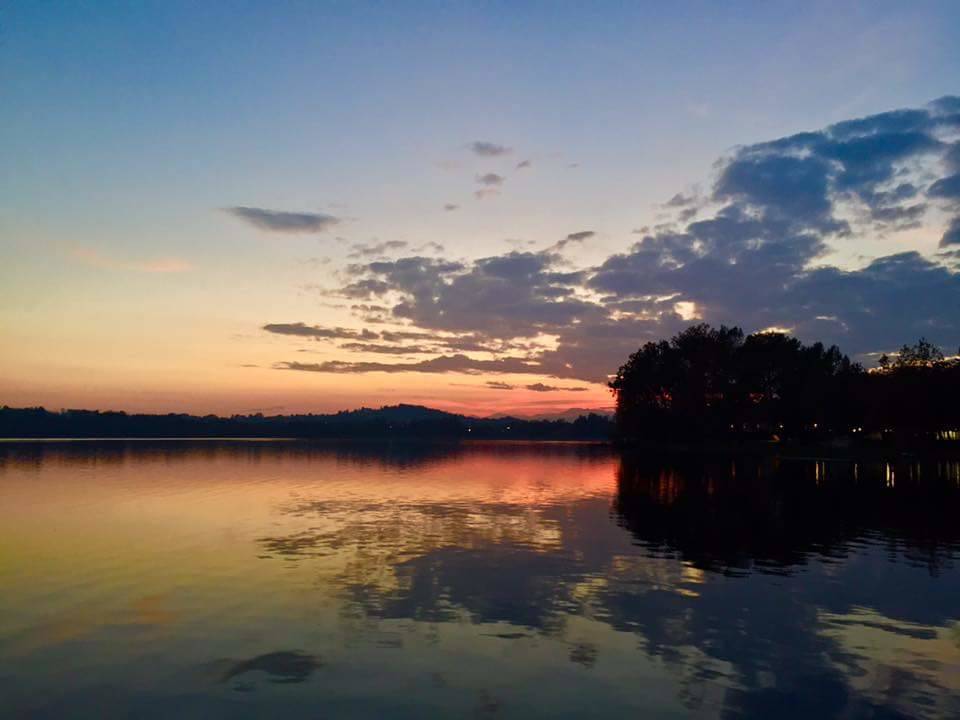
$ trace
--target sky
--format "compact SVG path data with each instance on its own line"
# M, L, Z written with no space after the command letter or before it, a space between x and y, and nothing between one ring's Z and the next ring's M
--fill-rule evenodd
M693 322L736 324L748 332L777 328L805 340L833 343L864 364L922 336L955 353L960 342L960 8L955 2L778 3L352 2L33 2L0 5L0 405L198 413L317 412L408 402L474 414L533 414L612 405L606 380L642 343L670 336Z

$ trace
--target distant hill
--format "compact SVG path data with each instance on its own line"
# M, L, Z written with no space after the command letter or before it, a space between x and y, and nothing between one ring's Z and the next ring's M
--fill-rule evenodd
M596 409L570 408L566 410L543 413L527 416L522 416L518 419L525 420L537 420L554 421L558 420L572 422L582 416L588 416L592 414L607 418L612 418L614 414L614 409ZM498 414L492 417L518 417L504 414Z
M467 417L423 406L406 404L400 404L393 406L385 406L375 409L365 407L358 409L337 412L333 417L345 422L366 422L372 420L405 423L425 421L446 420L453 418L463 418Z
M515 417L481 418L460 415L418 405L401 404L374 409L363 408L330 414L274 415L252 414L226 417L179 414L153 415L110 411L68 410L53 412L40 408L18 408L0 407L0 437L168 437L238 437L450 439L606 440L611 436L613 424L609 417L582 411L567 410L565 419L545 418L520 419Z

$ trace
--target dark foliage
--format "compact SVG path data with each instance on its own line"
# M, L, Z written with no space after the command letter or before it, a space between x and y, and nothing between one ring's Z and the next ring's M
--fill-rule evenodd
M610 385L617 399L617 432L623 440L641 442L695 442L751 438L757 440L800 438L817 440L885 436L915 440L943 438L960 427L960 360L945 359L941 351L923 339L914 346L904 346L893 361L884 355L877 370L867 372L836 348L817 343L807 345L782 333L759 333L744 337L740 328L693 326L668 341L645 344L623 365Z
M526 420L515 418L474 418L419 406L399 405L376 409L362 409L326 415L236 415L228 418L211 415L195 416L184 414L150 415L106 411L70 410L51 412L41 408L17 408L0 407L0 437L144 437L148 438L207 437L243 437L473 439L604 440L611 436L612 423L608 418L594 414L582 416L573 421Z

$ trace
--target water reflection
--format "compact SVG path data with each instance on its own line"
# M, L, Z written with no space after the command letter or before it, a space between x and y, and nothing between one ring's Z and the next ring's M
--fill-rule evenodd
M955 569L960 528L955 524L960 488L945 475L913 473L911 482L888 485L889 464L739 462L734 464L700 463L666 467L634 458L620 464L616 505L618 518L650 557L676 558L701 569L738 579L702 582L693 601L666 594L655 601L624 588L606 596L611 623L642 634L648 652L674 656L681 647L699 648L708 660L728 663L733 686L725 700L725 714L751 717L870 716L942 716L942 701L951 696L950 707L956 708L956 647L950 646L945 629L957 618L960 581ZM712 669L698 658L686 661L701 676ZM938 669L939 657L952 657L949 665ZM893 644L896 652L876 652Z
M313 656L297 651L278 651L260 655L249 659L229 664L222 677L221 681L226 682L249 673L263 673L270 677L271 682L278 683L299 683L305 681L320 665L319 661Z
M887 462L782 461L776 458L668 463L633 457L622 460L618 469L618 489L615 504L619 520L650 552L668 551L702 569L733 573L754 569L761 572L789 572L815 554L834 559L845 557L865 541L883 541L891 552L900 552L910 561L923 564L934 574L951 567L960 533L955 514L960 504L960 485L953 471L960 463L941 462L925 465L913 462L900 466ZM902 478L899 484L892 481L899 469Z
M0 538L17 556L0 559L0 578L11 591L0 602L0 691L24 714L96 717L104 684L116 689L115 708L140 717L171 708L208 717L314 716L318 703L329 717L599 716L796 717L944 717L960 715L960 524L960 463L858 463L809 460L620 457L604 446L507 444L424 446L363 444L151 443L0 445Z

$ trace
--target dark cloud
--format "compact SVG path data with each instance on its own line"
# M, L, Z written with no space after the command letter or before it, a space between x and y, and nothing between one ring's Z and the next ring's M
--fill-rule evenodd
M365 278L348 284L339 289L339 294L345 297L356 299L367 299L381 295L389 291L390 286L385 282L369 278Z
M873 210L872 218L879 223L891 225L898 230L919 227L922 219L927 209L927 205L923 203L906 206L880 207Z
M677 194L667 204L678 209L681 219L641 229L637 243L589 268L571 268L558 253L566 244L592 238L590 229L572 233L544 252L514 251L463 262L418 256L353 264L339 293L379 307L374 317L409 327L378 338L397 355L406 342L413 348L436 348L441 357L397 364L339 361L308 365L285 363L277 367L318 372L416 372L519 373L602 382L643 342L672 335L693 321L741 325L746 331L785 326L803 340L835 343L857 356L891 349L922 336L945 348L960 343L960 275L956 271L960 240L956 179L960 169L958 98L944 98L924 108L884 113L737 149L719 163L714 184L701 198ZM866 250L874 232L894 232L924 222L929 210L927 200L950 214L939 256L927 257L914 250L881 257L858 269L832 266L830 250ZM309 326L295 325L284 334L310 335ZM502 176L493 175L484 190L495 190ZM696 208L705 216L683 215ZM484 353L481 360L466 353Z
M688 206L696 202L696 198L693 196L686 195L682 193L676 193L673 197L665 203L665 207L674 207L679 208Z
M476 182L483 185L492 187L501 185L505 182L505 177L496 173L476 174Z
M396 261L370 263L354 270L367 276L363 282L383 283L383 291L399 294L402 298L393 308L394 315L421 327L457 332L473 332L499 338L527 336L565 326L593 308L593 304L569 297L570 292L560 286L571 278L554 276L553 267L559 258L551 254L514 251L505 255L482 258L469 267L456 263L445 263L425 258L407 258Z
M350 306L350 309L356 312L365 313L384 313L389 312L389 308L383 305L363 304L355 304Z
M547 392L570 391L574 392L587 391L589 388L579 387L562 387L543 384L544 383L536 383L525 385L525 389L536 392Z
M512 149L502 145L486 141L474 141L469 146L472 152L478 156L487 157L494 157L506 155L512 153Z
M550 247L546 252L557 252L561 251L571 244L576 243L581 243L595 236L596 232L587 230L570 233Z
M295 212L279 211L253 207L237 206L224 209L226 212L262 230L286 233L319 233L327 230L340 222L339 218L323 213Z
M442 373L452 372L469 374L492 373L529 373L532 365L518 358L505 358L493 360L477 360L461 354L457 354L409 363L354 362L346 361L330 361L318 363L281 362L273 365L277 369L324 373L351 374L373 372L395 373L402 372Z
M432 251L438 253L442 253L445 251L445 247L440 243L431 241L412 249L416 252L422 252L426 250Z
M520 162L514 167L518 170L529 168L533 165L532 160L527 159Z
M404 249L408 246L408 242L395 240L371 244L367 243L356 243L351 248L351 252L346 256L349 258L357 258L379 256L391 251Z
M957 120L955 114L960 112L960 96L944 96L931 102L930 107L942 114L947 115L952 115L955 125Z
M807 132L742 148L726 164L714 190L714 200L736 202L768 219L780 220L794 229L812 229L822 233L846 233L850 228L833 214L837 204L846 199L855 199L868 207L878 222L885 223L895 212L896 204L917 194L913 183L898 181L926 156L942 153L945 145L934 133L947 122L939 110L920 109L891 112L839 123L817 132ZM898 182L892 190L889 185Z
M385 341L390 342L404 342L410 340L419 340L432 339L436 337L435 333L419 331L393 331L385 330L380 333L381 338Z
M377 339L379 335L367 329L359 330L337 327L310 326L300 322L294 323L270 323L262 326L263 330L275 334L310 338L315 339L357 339L372 340Z
M934 182L930 187L928 191L928 195L933 198L952 200L960 200L960 172Z
M339 347L344 350L352 352L360 352L380 354L410 355L423 354L437 354L437 349L434 347L419 345L389 345L374 343L343 343Z
M840 122L830 126L829 130L832 135L840 139L868 136L883 133L906 133L924 130L930 126L930 115L926 110L918 109L908 109L885 112L866 117Z
M721 174L714 191L714 200L731 201L761 214L763 218L787 226L812 227L820 231L837 231L843 228L842 223L832 217L833 205L829 196L829 175L832 166L825 159L812 155L801 157L791 155L743 153L728 163Z
M960 172L960 140L950 145L944 156L944 161L948 169L954 172Z
M487 381L485 385L488 389L503 390L511 390L515 389L515 386L508 383L497 381Z
M953 218L941 239L939 244L941 248L945 248L949 246L960 245L960 216Z
M443 209L448 212L454 211L459 209L459 205L452 203L448 203L444 204Z

